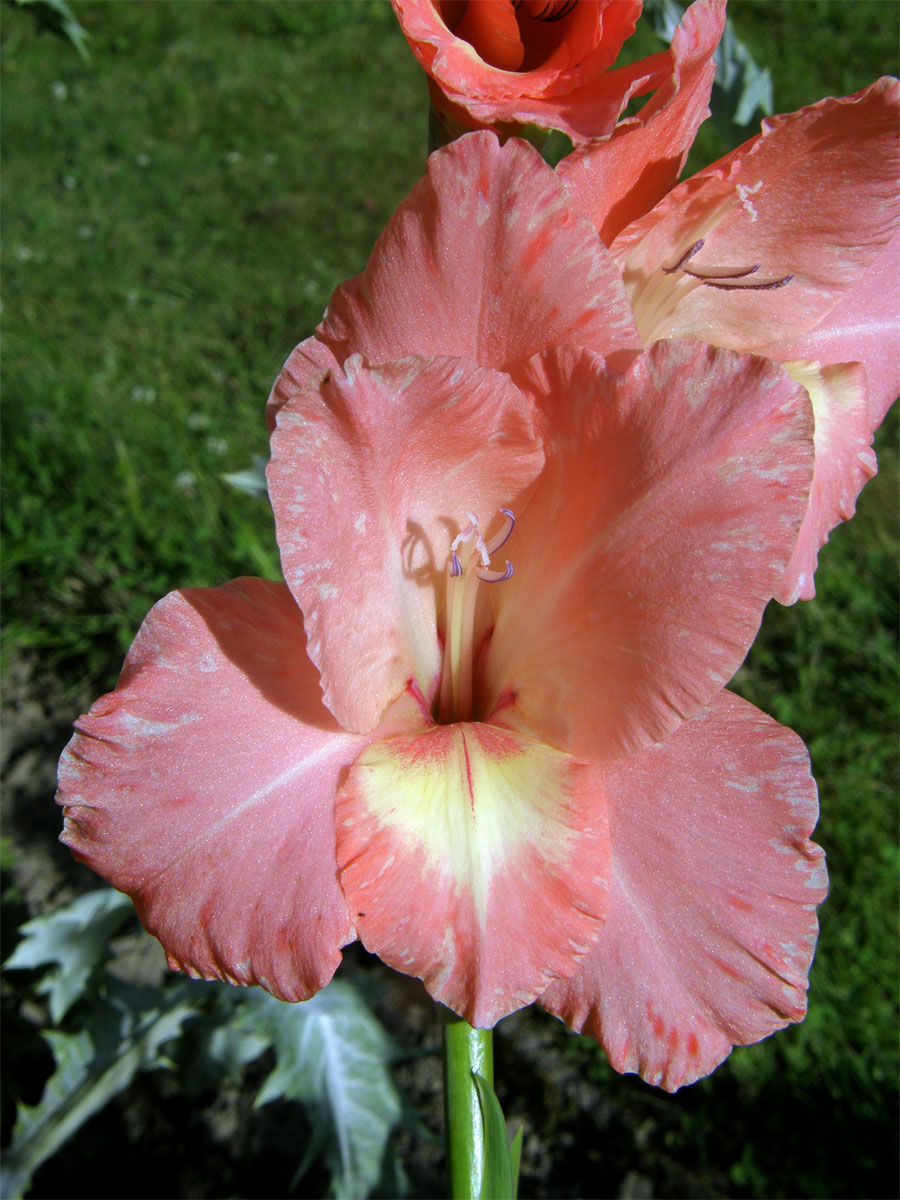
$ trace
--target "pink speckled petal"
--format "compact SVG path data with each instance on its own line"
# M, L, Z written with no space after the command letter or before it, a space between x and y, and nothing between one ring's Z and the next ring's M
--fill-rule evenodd
M534 1000L553 979L568 976L598 935L605 908L607 841L605 807L592 770L560 752L528 738L485 725L472 723L433 727L415 736L398 736L371 745L353 765L340 792L337 811L338 849L342 886L361 940L368 949L399 971L421 977L431 994L478 1027L489 1027L506 1014Z
M752 350L807 333L854 287L887 245L900 220L900 140L897 135L900 112L900 83L884 78L852 97L824 100L799 112L765 121L762 134L673 190L653 211L624 230L613 245L645 344L665 337L694 337L739 350Z
M311 658L320 671L325 702L345 729L366 733L377 725L385 709L413 680L430 703L438 686L442 651L438 636L437 614L444 597L450 543L473 511L488 528L501 506L517 505L543 465L543 450L533 427L533 404L506 376L458 359L405 360L368 369L356 356L317 386L294 392L278 411L268 478L285 578L304 614Z
M870 445L871 437L864 368L858 363L821 367L814 363L799 362L786 365L792 377L806 386L812 402L815 420L815 468L808 509L783 580L773 595L782 603L791 604L800 599L811 599L815 594L814 577L819 549L827 542L830 531L841 522L854 516L856 499L865 484L877 471L877 462Z
M499 369L560 343L586 345L607 356L641 347L620 276L590 223L578 215L554 173L531 146L513 138L502 147L492 132L469 134L429 157L427 175L399 207L379 239L364 274L337 288L317 335L340 360L357 351L376 363L418 354L460 356Z
M836 305L813 330L792 341L778 340L760 349L759 353L778 360L812 360L825 365L860 362L865 370L868 417L868 434L873 434L900 393L900 229L898 229L854 287L843 295Z
M330 372L340 368L341 364L329 348L313 336L298 344L290 354L272 388L266 405L266 419L270 435L275 430L277 412L294 395L305 388L319 386L324 377Z
M708 104L715 72L714 53L724 29L725 5L718 0L697 0L688 9L675 32L663 68L648 86L659 87L637 116L621 121L607 140L582 146L559 163L557 173L571 194L578 210L593 221L605 245L610 245L623 228L649 211L675 185L698 129L709 114ZM610 79L630 68L622 68L605 78Z
M143 923L164 945L170 965L200 976L262 986L283 1000L304 1000L328 982L341 959L340 947L355 937L336 873L334 807L338 774L369 741L343 732L321 703L316 672L307 657L301 617L285 585L242 578L215 589L191 589L170 594L150 611L132 647L116 690L96 702L61 757L58 800L65 806L64 842L94 870L133 898Z
M662 744L602 769L609 810L611 858L609 913L598 940L571 980L552 985L540 1003L576 1030L598 1038L616 1071L637 1072L647 1081L672 1091L711 1072L734 1046L753 1043L805 1015L807 976L817 936L815 909L827 892L822 849L808 840L817 816L816 792L805 749L797 736L737 697L724 692L707 710L684 724Z
M516 569L512 578L489 593L496 606L496 624L485 670L491 702L501 708L516 700L502 720L523 723L542 739L589 760L630 754L662 738L711 699L740 665L757 631L765 605L780 582L805 511L812 472L812 416L806 392L769 361L686 342L656 344L621 377L587 352L563 351L534 362L532 379L547 422L547 465L505 551Z

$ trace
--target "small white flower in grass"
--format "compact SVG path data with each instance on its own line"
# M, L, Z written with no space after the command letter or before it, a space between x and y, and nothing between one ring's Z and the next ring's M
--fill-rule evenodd
M176 489L186 494L190 494L195 491L197 481L196 476L193 471L186 470L178 473L175 477L174 484Z

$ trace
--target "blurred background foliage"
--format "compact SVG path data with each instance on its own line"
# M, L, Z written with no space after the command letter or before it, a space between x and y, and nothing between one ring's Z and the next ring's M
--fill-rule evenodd
M176 586L216 584L240 573L279 577L271 513L264 500L238 493L222 480L268 449L262 409L272 381L293 345L313 331L336 283L362 269L380 229L423 170L427 125L425 84L384 0L175 0L115 3L72 3L90 59L39 27L25 7L4 6L2 18L3 148L3 680L9 778L4 847L5 955L15 949L17 921L57 906L97 883L56 845L51 770L76 712L114 684L123 654L151 603ZM823 804L818 838L828 853L832 881L804 1024L735 1055L709 1079L671 1098L612 1072L596 1047L534 1011L515 1015L499 1027L497 1088L509 1118L525 1120L522 1195L889 1196L897 1193L897 412L876 438L881 474L865 488L855 520L836 531L820 558L817 601L788 610L772 605L736 688L799 733L809 744ZM789 111L897 72L898 6L889 0L734 0L729 11L737 34L773 78L775 111ZM160 1195L152 1173L125 1182L99 1165L111 1135L171 1156L166 1166L192 1195L284 1194L292 1179L281 1152L216 1177L216 1155L174 1143L161 1112L196 1120L176 1081L126 1100L141 1115L123 1125L102 1113L37 1176L31 1195ZM52 1065L29 1033L48 1018L33 972L7 975L6 1137L11 1096L36 1101ZM417 997L398 980L384 982L389 1032L425 1053L426 1068L407 1071L408 1094L425 1109L437 1102L436 1036ZM439 1151L417 1164L418 1130L406 1161L413 1193L428 1194ZM691 159L694 168L724 152L723 135L709 122ZM313 1173L297 1184L297 1195L328 1188L327 1176ZM646 31L628 52L633 57L659 46ZM349 971L382 970L354 950Z

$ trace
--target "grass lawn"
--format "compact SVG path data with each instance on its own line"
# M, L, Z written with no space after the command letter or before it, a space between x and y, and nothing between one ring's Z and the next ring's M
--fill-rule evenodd
M36 32L30 13L3 5L2 35L3 129L3 645L6 668L24 656L71 697L112 687L126 649L149 606L175 586L211 586L242 573L280 577L270 508L222 481L268 449L262 410L271 383L294 344L313 331L336 283L361 270L380 229L423 170L427 129L425 84L382 0L75 2L75 13L91 35L88 67L65 42ZM855 521L838 529L820 556L817 600L788 610L772 605L736 688L800 734L810 748L823 803L818 838L828 853L831 876L806 1023L734 1056L708 1080L663 1103L666 1146L717 1194L740 1196L887 1196L896 1188L897 1062L897 412L875 440L881 472L864 490ZM898 7L889 0L735 0L730 9L738 33L775 78L776 110L787 111L897 72ZM585 1074L631 1094L645 1085L613 1076L592 1044L572 1038L566 1047ZM714 132L701 146L719 151Z

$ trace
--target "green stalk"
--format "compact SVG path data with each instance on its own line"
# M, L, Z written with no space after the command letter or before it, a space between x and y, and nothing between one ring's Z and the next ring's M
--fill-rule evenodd
M444 1010L443 1041L445 1138L449 1195L452 1200L476 1200L481 1194L485 1139L484 1124L477 1086L473 1077L473 1071L493 1087L493 1058L492 1031L476 1029L448 1010Z

